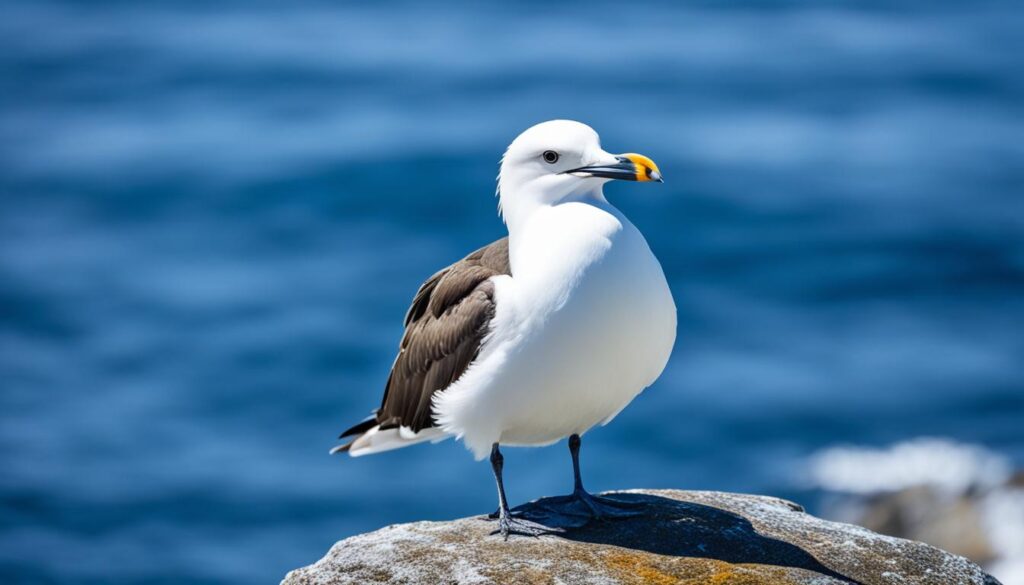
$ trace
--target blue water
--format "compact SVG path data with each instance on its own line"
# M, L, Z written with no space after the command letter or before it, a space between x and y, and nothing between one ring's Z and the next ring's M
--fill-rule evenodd
M638 5L540 2L511 6L290 2L1 1L0 40L0 580L6 583L274 583L289 569L315 561L337 539L391 523L477 514L495 507L490 470L453 441L355 460L326 456L336 434L376 406L401 332L401 317L418 284L435 269L504 234L493 195L497 158L517 133L538 121L567 116L595 126L609 151L641 151L660 163L666 185L611 184L607 195L644 231L663 264L679 306L679 340L665 376L610 425L586 435L584 473L590 488L667 487L753 491L795 498L814 508L818 497L800 478L808 453L840 443L882 445L923 435L975 442L1022 462L1024 457L1024 15L1018 2L705 2ZM506 452L509 495L516 503L571 487L567 451L559 447Z

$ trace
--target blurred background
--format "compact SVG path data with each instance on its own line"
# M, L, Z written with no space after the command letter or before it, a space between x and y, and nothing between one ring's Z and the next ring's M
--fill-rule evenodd
M587 434L582 460L590 489L662 487L753 492L791 498L819 514L921 539L973 557L1008 585L1024 578L1024 354L1024 12L1017 1L813 2L528 3L505 7L461 4L207 1L163 2L0 0L0 529L0 581L7 583L274 583L289 570L318 560L336 540L391 523L489 513L495 500L490 470L453 441L354 460L326 455L337 433L376 408L401 332L402 316L418 285L436 269L505 234L493 198L498 159L510 140L533 123L564 116L596 127L608 151L641 151L659 162L665 186L609 185L608 196L643 230L667 272L679 309L679 339L666 374L610 425ZM566 448L507 451L507 485L514 503L571 490L571 468Z

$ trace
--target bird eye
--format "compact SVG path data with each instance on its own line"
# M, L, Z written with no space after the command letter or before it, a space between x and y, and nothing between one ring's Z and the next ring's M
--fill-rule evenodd
M543 152L542 156L545 162L552 164L556 163L559 159L559 155L556 151L548 150Z

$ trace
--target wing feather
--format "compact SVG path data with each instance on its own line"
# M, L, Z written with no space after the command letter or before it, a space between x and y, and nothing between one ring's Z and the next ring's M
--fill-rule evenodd
M462 375L477 356L495 313L494 287L491 277L510 273L507 238L503 238L472 253L428 278L419 289L405 317L405 331L387 382L381 405L371 420L381 430L405 426L415 432L434 426L431 408L434 393L445 389ZM369 420L360 423L343 433L343 437L367 432Z

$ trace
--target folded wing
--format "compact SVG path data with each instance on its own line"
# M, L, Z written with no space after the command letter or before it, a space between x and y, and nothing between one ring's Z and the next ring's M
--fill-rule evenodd
M490 277L510 274L507 238L501 238L434 274L422 285L414 298L405 318L405 331L387 383L380 408L370 417L343 432L340 438L355 436L353 441L334 448L331 453L348 452L355 456L393 449L445 436L435 427L431 408L433 395L449 386L463 374L478 355L495 313L494 287Z

